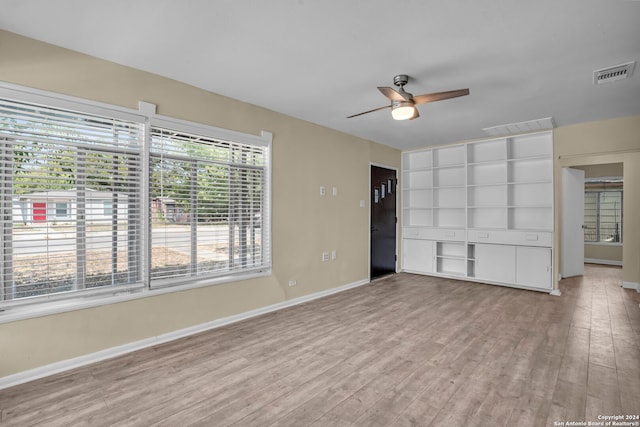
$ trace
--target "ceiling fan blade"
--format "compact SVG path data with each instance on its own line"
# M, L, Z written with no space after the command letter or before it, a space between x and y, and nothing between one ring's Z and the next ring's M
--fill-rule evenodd
M421 116L420 115L417 108L416 109L414 105L414 112L413 116L408 119L411 120L412 120L417 118Z
M415 104L421 104L443 100L463 96L469 95L469 88L442 92L433 93L415 96L414 97Z
M409 93L403 92L399 92L394 89L390 87L378 87L378 89L382 94L388 98L393 101L410 101L411 97Z
M346 118L350 118L366 114L377 111L389 108L391 108L390 104L386 106L377 108L367 111L349 116Z

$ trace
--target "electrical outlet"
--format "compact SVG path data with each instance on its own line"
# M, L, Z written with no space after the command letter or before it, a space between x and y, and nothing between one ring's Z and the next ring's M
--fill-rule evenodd
M289 287L292 287L297 285L297 280L293 279L288 281L290 282L288 283Z
M329 261L329 252L323 252L322 255L322 261L324 262Z
M325 196L326 194L326 187L324 186L320 186L320 194L321 196Z
M337 251L335 250L334 249L331 253L331 258L332 260L336 260L337 258Z

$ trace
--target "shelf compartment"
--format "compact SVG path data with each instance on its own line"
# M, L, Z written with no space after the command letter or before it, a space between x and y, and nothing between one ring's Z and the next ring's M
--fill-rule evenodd
M433 178L431 170L422 170L420 171L405 171L403 174L403 186L406 188L427 188L433 186Z
M403 225L407 227L429 227L433 226L433 211L427 208L421 209L415 209L404 209L403 214Z
M508 195L509 205L513 206L522 205L530 205L551 206L553 202L553 185L549 182L540 182L536 183L513 183L508 185Z
M451 167L436 169L433 170L433 184L435 187L444 186L448 187L453 186L465 186L465 169L462 165L457 167Z
M480 186L468 187L467 193L468 195L467 200L467 204L472 207L507 206L508 201L506 185L494 185L492 186Z
M467 276L471 278L475 277L475 261L473 260L468 260L467 263Z
M464 145L456 145L454 146L445 147L437 148L433 149L433 167L439 167L461 165L465 165L466 153L466 149Z
M553 228L553 211L552 207L526 206L520 207L509 207L508 210L509 229L518 230L534 230L551 231Z
M471 143L467 145L467 159L468 163L494 162L495 161L506 160L507 152L506 143L506 139L499 139L490 141Z
M433 204L433 191L430 189L405 189L403 196L403 208L431 208Z
M423 151L418 151L403 153L403 169L407 170L411 170L430 169L432 166L432 150L421 150Z
M541 181L540 177L551 177L553 173L551 158L534 158L536 159L531 159L509 162L508 178L508 182L512 183L516 183L520 182L524 183Z
M461 242L437 242L436 256L441 258L456 259L466 259L465 244Z
M464 208L466 204L465 189L464 187L453 187L451 188L439 188L435 189L433 194L434 198L434 207L455 208Z
M550 136L549 132L538 133L518 136L508 139L508 157L514 159L541 156L552 156L553 150L552 144L553 140Z
M506 207L475 207L469 209L468 218L468 228L507 229L507 211Z
M460 276L466 276L467 268L467 261L464 259L437 258L436 263L437 272L442 274Z
M467 271L466 243L459 242L461 243L450 242L436 242L436 271L443 274L466 276Z
M432 212L434 212L433 219L433 224L435 227L452 228L465 228L465 208L437 208Z
M467 169L467 183L470 185L480 185L493 184L506 183L507 179L507 162L502 162L500 163L490 163L469 165Z

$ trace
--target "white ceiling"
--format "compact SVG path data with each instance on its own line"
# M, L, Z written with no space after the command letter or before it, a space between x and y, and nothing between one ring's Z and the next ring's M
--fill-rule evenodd
M593 70L640 59L640 2L627 0L545 0L529 1L495 0L189 0L0 0L0 28L81 52L185 82L198 87L377 142L404 149L484 137L481 128L553 116L556 126L640 114L640 66L628 80L594 86ZM471 95L419 106L421 117L414 121L394 122L388 109L347 120L346 116L388 104L375 87L392 85L395 74L407 74L412 78L406 88L415 95L469 87Z

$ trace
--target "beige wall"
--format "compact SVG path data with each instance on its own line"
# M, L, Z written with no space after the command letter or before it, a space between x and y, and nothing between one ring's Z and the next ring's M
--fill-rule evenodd
M593 244L585 243L584 248L584 253L585 261L599 263L617 265L622 265L623 245L601 244Z
M592 178L615 177L623 177L623 163L612 163L610 164L599 164L584 166L574 166L574 168L584 170L585 172L585 178Z
M632 284L640 284L640 214L640 143L640 116L626 117L557 128L554 134L554 154L556 159L555 166L555 182L556 226L556 248L560 248L560 235L558 227L562 206L561 168L571 166L622 163L625 195L623 211L624 219L622 260L623 264L623 281ZM559 265L560 251L556 250L555 265Z
M0 377L162 334L302 296L368 279L368 206L369 164L374 163L400 168L400 154L397 150L198 89L182 83L0 31L0 81L51 91L135 109L140 101L155 103L159 114L257 135L264 129L273 133L273 274L268 277L161 295L93 308L0 324ZM338 188L338 196L319 197L320 185ZM337 249L338 260L322 263L321 252ZM297 287L288 287L289 279L297 279ZM367 200L367 208L359 207L359 200ZM217 78L213 69L211 79Z

